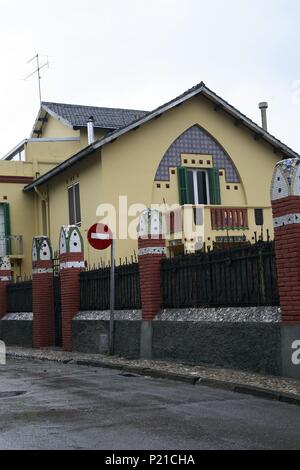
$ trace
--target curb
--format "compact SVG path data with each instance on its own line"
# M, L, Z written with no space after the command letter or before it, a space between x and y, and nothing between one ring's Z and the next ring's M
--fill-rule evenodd
M251 395L255 397L277 401L300 406L300 396L293 395L288 393L284 393L270 389L262 388L256 386L216 379L202 378L199 376L193 376L186 374L179 374L172 372L136 366L117 364L102 361L98 361L79 359L65 359L41 357L33 355L23 355L16 353L7 353L7 358L18 359L24 359L46 361L66 364L70 363L82 366L117 370L124 372L148 377L164 379L187 383L192 385L205 386L229 391L237 393Z
M217 388L230 391L237 393L251 395L258 398L262 398L277 401L283 402L300 406L300 398L298 396L269 389L257 387L253 385L240 384L235 382L223 381L215 379L200 378L197 382L197 385L207 386L213 388Z

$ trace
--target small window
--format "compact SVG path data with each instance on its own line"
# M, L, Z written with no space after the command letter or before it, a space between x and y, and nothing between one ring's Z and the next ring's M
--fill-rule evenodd
M68 188L68 194L69 216L69 222L71 225L80 224L81 222L80 198L80 194L79 183L76 184Z
M11 254L11 241L10 234L11 236L10 227L9 204L5 203L1 203L0 206L0 256L5 256Z

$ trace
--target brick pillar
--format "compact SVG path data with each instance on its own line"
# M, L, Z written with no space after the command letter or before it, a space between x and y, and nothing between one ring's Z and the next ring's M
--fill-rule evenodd
M10 259L9 257L1 257L0 260L0 319L4 317L6 315L7 311L7 303L6 288L7 284L12 281L12 275Z
M32 289L33 311L33 348L39 348L50 347L54 345L54 310L53 287L53 271L52 250L50 242L48 238L42 236L33 238L32 253Z
M141 344L140 343L141 353L141 358L148 359L152 357L152 332L153 328L152 321L159 312L161 308L161 287L160 266L161 260L166 254L165 240L162 231L162 216L157 210L148 210L141 214L138 243L138 256L139 262L140 282L142 309Z
M80 281L79 274L84 268L84 258L83 241L79 230L77 226L63 226L60 233L60 267L61 289L62 326L63 348L66 351L72 351L72 321L74 317L80 309Z
M276 165L272 181L271 193L273 217L278 284L280 297L281 315L282 324L281 331L282 369L283 374L292 377L300 378L300 159L288 159L280 162ZM299 348L299 361L296 360L298 346Z

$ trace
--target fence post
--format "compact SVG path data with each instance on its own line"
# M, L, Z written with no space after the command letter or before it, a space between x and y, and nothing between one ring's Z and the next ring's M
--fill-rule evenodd
M66 351L72 351L72 321L74 317L80 309L80 278L79 276L84 267L84 258L83 241L79 230L77 226L62 226L60 234L60 268L61 290L62 329L63 345L63 349Z
M278 282L281 310L281 347L282 369L283 374L291 377L300 378L300 159L289 159L281 161L276 165L273 176L271 188L271 194L275 240L275 247Z
M46 237L42 236L33 238L32 251L32 296L33 318L33 348L39 348L50 347L54 345L54 311L53 288L53 273L52 250L50 240Z
M4 317L6 315L7 311L7 297L6 288L8 283L11 282L12 276L11 265L10 258L5 256L0 258L0 319Z
M162 214L155 210L148 209L141 214L139 230L138 245L138 252L140 279L140 283L142 310L142 319L140 345L140 354L141 358L148 359L152 358L152 336L153 328L152 321L159 312L161 307L161 260L166 254L165 240L163 234Z

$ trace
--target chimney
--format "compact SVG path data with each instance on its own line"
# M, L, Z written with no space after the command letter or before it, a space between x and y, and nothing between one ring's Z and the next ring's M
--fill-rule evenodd
M92 115L88 120L87 125L87 131L88 141L88 145L90 145L95 141L94 130L94 119Z
M262 127L266 132L267 130L267 115L268 103L266 102L260 102L258 106L261 111Z

